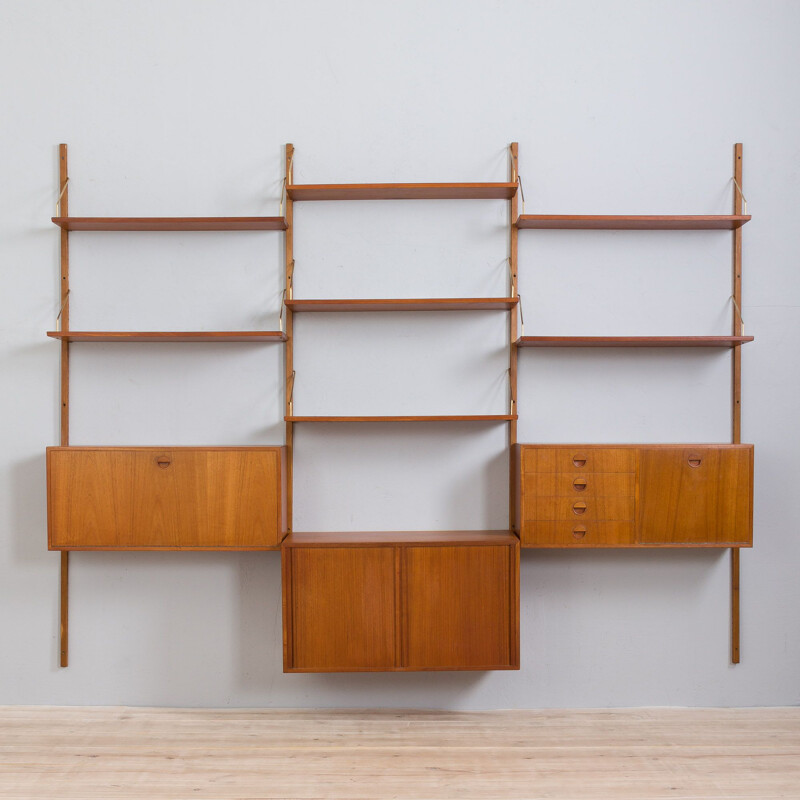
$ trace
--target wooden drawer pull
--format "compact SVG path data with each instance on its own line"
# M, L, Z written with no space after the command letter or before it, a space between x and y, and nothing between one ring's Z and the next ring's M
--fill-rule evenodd
M580 468L585 466L587 461L586 457L582 455L574 455L572 461L574 466Z
M577 526L573 529L572 534L574 538L579 540L585 537L587 531L585 526Z
M574 503L572 507L573 511L576 515L581 515L585 513L587 509L587 504L581 501Z
M165 469L169 467L171 463L170 458L166 456L160 456L156 458L156 463L161 469Z
M575 490L580 492L585 491L587 487L587 483L586 479L580 478L576 478L573 482L573 486Z
M702 459L700 455L692 454L688 456L688 463L690 467L696 468L700 466L702 462Z

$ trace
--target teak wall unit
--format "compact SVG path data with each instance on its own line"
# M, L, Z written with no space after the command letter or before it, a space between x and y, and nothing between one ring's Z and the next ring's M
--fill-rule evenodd
M278 217L149 218L70 217L66 145L60 145L59 211L52 221L61 228L61 325L47 334L61 342L61 447L48 448L48 545L61 552L61 666L68 664L68 552L83 549L132 550L138 549L281 550L285 672L519 669L519 548L524 547L730 547L732 556L732 661L739 661L739 548L752 545L752 445L741 445L741 344L753 340L743 335L741 321L741 226L749 220L742 205L742 145L734 147L734 206L732 215L660 216L525 215L517 213L521 184L517 143L510 145L509 181L496 183L294 184L294 147L286 145L281 210ZM505 531L292 533L293 435L296 423L387 422L417 423L472 422L508 424L509 447L509 529ZM733 232L733 334L716 336L522 336L518 285L518 234L525 229L729 230ZM69 442L69 359L71 342L252 341L285 343L285 445L258 447L70 447ZM301 416L294 413L293 314L313 312L493 310L509 314L509 405L507 414L407 416ZM69 324L69 235L71 231L285 231L285 288L280 331L163 332L72 331ZM293 202L385 199L503 199L509 201L509 296L492 298L302 299L294 298ZM732 444L553 445L517 443L517 370L520 347L724 347L732 350Z

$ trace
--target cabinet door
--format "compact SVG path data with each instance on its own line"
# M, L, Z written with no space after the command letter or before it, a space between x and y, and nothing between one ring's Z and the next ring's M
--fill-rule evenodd
M677 446L640 449L639 500L639 526L638 537L641 544L733 545L750 546L752 542L753 445L732 445L711 447Z
M206 449L202 448L49 448L48 453L48 516L50 548L60 549L255 549L279 545L284 528L283 520L281 448Z
M518 668L518 547L512 546L405 547L403 571L404 629L403 665L405 669L487 669Z
M369 671L392 670L396 662L396 610L395 551L394 547L330 547L310 548L296 547L283 549L284 655L284 672Z

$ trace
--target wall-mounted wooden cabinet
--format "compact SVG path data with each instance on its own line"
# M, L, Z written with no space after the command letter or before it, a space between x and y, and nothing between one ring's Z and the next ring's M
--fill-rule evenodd
M48 541L51 550L148 550L219 549L242 550L271 549L279 546L286 531L286 456L284 447L51 447L47 449Z
M284 672L304 672L519 669L519 541L506 531L466 532L350 533L291 534L282 547L284 636Z
M645 547L662 546L751 547L752 543L753 445L727 445L578 445L517 445L514 453L516 526L524 547Z

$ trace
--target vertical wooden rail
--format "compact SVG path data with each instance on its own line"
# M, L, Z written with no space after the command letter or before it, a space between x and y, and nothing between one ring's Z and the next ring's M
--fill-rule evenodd
M285 215L286 222L285 241L285 299L292 299L294 262L293 249L293 202L288 190L293 181L293 159L294 149L292 143L287 143L285 150L285 200L286 204ZM291 394L294 387L293 372L293 311L287 305L284 309L286 323L285 364L285 416L292 416ZM293 422L286 421L285 439L287 450L287 530L291 533L293 526Z
M731 548L731 661L735 664L740 663L740 548ZM733 277L732 295L733 299L732 320L733 335L742 335L742 228L738 227L733 232ZM732 347L732 443L737 444L741 443L741 347ZM733 214L738 215L743 213L742 179L742 143L737 143L734 147L734 165Z
M509 319L510 353L509 379L510 395L510 414L517 415L517 379L518 349L515 343L518 335L518 321L519 307L517 303L511 309ZM518 250L518 231L516 224L518 213L518 190L510 199L510 239L509 256L510 278L510 297L517 297L518 293L517 258ZM509 448L510 458L509 469L510 481L509 504L509 530L514 530L515 504L515 491L514 446L517 442L517 421L512 419L509 423ZM518 156L518 142L513 142L510 146L510 182L517 183L519 179Z
M69 551L62 551L60 561L60 630L59 643L61 667L68 667ZM62 338L60 360L60 393L61 397L60 422L60 446L69 446L69 367L70 345L68 340ZM61 291L60 330L69 330L69 231L62 228L60 232L60 277ZM67 144L59 144L59 196L58 215L64 217L69 216L69 204Z

